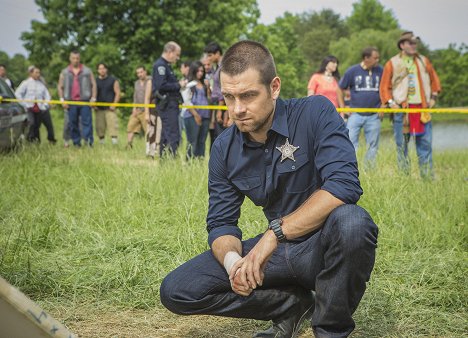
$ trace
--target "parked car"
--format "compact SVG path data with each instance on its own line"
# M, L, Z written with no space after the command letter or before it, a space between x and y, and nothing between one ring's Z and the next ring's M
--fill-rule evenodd
M17 145L27 132L28 126L27 112L23 106L15 102L6 102L2 99L0 102L0 150L7 150L12 148ZM15 95L9 86L0 78L0 96L7 99L14 99Z

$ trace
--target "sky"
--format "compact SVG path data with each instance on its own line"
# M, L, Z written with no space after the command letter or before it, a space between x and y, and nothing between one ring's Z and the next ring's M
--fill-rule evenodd
M468 45L468 24L467 20L468 6L468 0L379 0L384 7L392 11L403 29L411 30L433 49L447 48L450 43L464 44ZM34 0L0 0L0 49L12 56L16 53L27 54L20 39L21 33L31 29L31 20L44 20ZM301 13L305 11L319 11L324 8L330 8L344 17L349 16L352 11L352 4L357 0L257 0L261 12L260 23L269 24L273 23L276 17L282 16L285 11L293 13Z

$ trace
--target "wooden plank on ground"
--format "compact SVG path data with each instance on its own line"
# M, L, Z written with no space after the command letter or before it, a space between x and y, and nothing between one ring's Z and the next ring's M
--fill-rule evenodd
M0 278L0 337L16 338L35 337L73 338L77 337L63 325L49 315L33 301L1 277Z

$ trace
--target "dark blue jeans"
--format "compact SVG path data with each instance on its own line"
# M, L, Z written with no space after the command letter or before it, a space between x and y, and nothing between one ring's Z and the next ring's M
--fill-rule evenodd
M80 146L82 137L88 145L93 145L94 138L93 137L93 132L92 117L91 108L88 106L70 105L68 111L69 125L70 135L74 145L76 146ZM80 133L80 120L82 129Z
M425 123L425 133L422 135L414 136L418 158L420 173L421 177L426 178L433 178L432 142L432 122ZM397 148L397 160L399 169L408 174L410 170L410 161L408 155L408 145L410 138L405 136L403 132L403 125L404 113L395 113L393 123L394 136Z
M205 149L206 141L209 129L210 119L208 118L203 118L201 126L197 125L193 116L184 119L185 128L187 137L187 158L198 157L205 157Z
M172 155L176 155L180 140L179 117L179 104L177 100L170 98L166 108L160 112L158 109L158 113L161 119L162 129L161 129L160 152L161 157L167 151Z
M280 243L265 267L264 285L256 289L246 298L233 292L225 269L215 258L210 250L199 255L174 270L163 280L160 290L161 302L172 312L183 315L203 314L262 320L280 320L291 316L291 312L298 308L301 290L316 290L316 302L312 320L312 326L316 337L345 337L351 333L355 326L352 316L362 297L374 265L378 231L377 227L368 213L357 205L344 205L335 209L329 216L322 228L302 242L294 242ZM262 235L242 242L244 255L248 253L260 239Z

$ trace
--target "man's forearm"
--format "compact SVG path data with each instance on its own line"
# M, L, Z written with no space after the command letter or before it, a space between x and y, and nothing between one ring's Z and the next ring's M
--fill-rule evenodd
M241 242L238 238L231 235L227 235L216 238L212 244L212 251L215 257L220 264L224 265L224 259L227 253L231 251L236 253L240 255L242 254L242 246Z
M287 239L293 239L304 235L320 228L323 224L331 212L337 207L344 204L344 202L334 196L330 193L324 190L318 190L311 195L301 206L292 213L284 217L283 218L282 230Z

